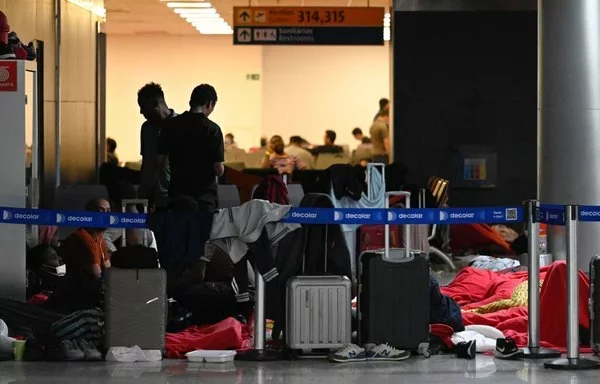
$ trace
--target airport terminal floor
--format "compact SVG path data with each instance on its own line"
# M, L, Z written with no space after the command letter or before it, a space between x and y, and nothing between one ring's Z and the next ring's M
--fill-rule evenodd
M205 363L189 363L182 361L165 361L161 363L126 364L110 363L89 363L67 364L43 363L10 363L0 365L0 384L21 383L35 384L42 383L60 383L65 384L86 382L92 384L141 382L149 384L181 384L185 383L238 384L238 383L259 384L270 382L291 384L310 383L340 384L345 383L401 383L454 384L471 382L503 384L523 382L553 384L590 384L599 382L597 371L577 372L564 372L545 369L540 362L498 360L490 356L479 355L475 360L461 360L447 356L435 356L428 359L416 357L403 362L389 362L340 364L334 365L324 360L306 360L256 363L246 362L238 362L215 366Z

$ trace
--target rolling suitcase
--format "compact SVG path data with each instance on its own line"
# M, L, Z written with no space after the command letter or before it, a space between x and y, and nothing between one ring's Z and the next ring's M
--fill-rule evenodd
M149 269L125 269L113 267L107 270L105 280L105 350L114 347L131 347L136 345L145 350L164 350L168 308L167 299L167 279L166 272L162 269L157 268ZM130 204L143 204L147 213L147 200L123 200L123 206ZM123 230L122 245L125 246L125 230Z
M594 353L598 355L600 352L600 255L595 255L590 262L590 291L589 308L591 324L590 323L591 336L591 340L590 344Z
M351 315L352 285L350 280L345 276L295 276L288 281L286 293L286 344L291 350L324 349L338 348L351 342ZM328 247L327 242L328 226L325 226L325 274L327 270L327 260ZM306 264L306 256L304 251L302 269L304 273Z
M359 292L358 303L359 339L362 344L376 344L387 343L396 348L413 351L418 350L423 343L428 343L429 333L429 264L422 252L411 249L411 226L404 225L404 236L406 243L406 249L389 248L389 226L386 226L386 244L383 250L363 252L359 261ZM386 209L389 205L389 197L396 195L405 195L408 209L410 205L410 192L388 192L386 196Z

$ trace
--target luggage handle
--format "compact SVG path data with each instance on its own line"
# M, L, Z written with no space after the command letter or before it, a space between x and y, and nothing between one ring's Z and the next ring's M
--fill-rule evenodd
M123 213L126 213L127 206L132 205L144 205L144 214L147 215L148 211L149 199L123 199L121 202L121 209ZM126 230L124 227L122 230L121 245L122 247L126 247ZM147 244L147 231L144 227L143 232L143 245Z
M328 231L329 225L325 223L325 230L324 253L324 274L327 274L328 254ZM302 274L305 274L306 254L307 252L306 247L307 249L308 239L308 232L309 231L305 230L304 235L304 249L302 259Z
M376 167L381 167L381 172L383 179L383 183L384 189L385 191L385 169L386 165L382 163L371 163L367 164L367 172L366 176L367 180L367 196L372 199L372 193L371 175L374 169L378 168Z
M383 260L388 262L397 263L412 261L411 240L410 236L411 232L411 227L408 223L404 225L404 249L400 248L395 250L402 257L391 257L390 252L390 235L389 224L385 224L384 237L384 249ZM393 192L387 192L385 195L385 208L389 210L389 205L391 197L398 196L405 196L405 207L410 209L410 203L411 193L404 191L397 191Z

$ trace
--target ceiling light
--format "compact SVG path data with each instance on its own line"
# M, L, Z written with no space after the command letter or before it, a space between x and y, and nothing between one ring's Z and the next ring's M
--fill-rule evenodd
M97 16L102 18L106 18L106 10L103 6L97 5L95 5L95 1L93 0L66 0L69 2L84 9Z
M170 8L210 8L212 7L210 3L206 2L167 2L167 6Z
M218 15L215 15L211 17L205 17L199 16L201 17L196 16L186 17L185 20L186 21L189 23L191 23L195 21L205 21L203 20L210 21L225 21L222 17Z
M187 8L176 8L172 10L177 14L212 14L217 13L215 8L200 8L196 9L192 8L193 9Z

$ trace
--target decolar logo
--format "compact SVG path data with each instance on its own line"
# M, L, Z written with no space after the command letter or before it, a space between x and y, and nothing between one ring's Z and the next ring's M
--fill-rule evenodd
M470 219L475 218L475 213L451 213L450 216L450 218L455 219Z
M66 218L68 222L91 222L93 221L93 217L89 216L69 216Z
M63 214L57 213L56 216L56 221L57 223L61 223L65 222L66 218L67 217Z
M388 213L387 218L388 216L388 221L392 221L396 220L397 216L397 214L396 213L392 211L388 211Z
M9 210L4 210L2 215L2 219L5 220L12 220L13 216L12 212L8 211Z
M444 221L448 219L449 217L448 213L444 211L440 211L439 214L439 219L440 221Z
M116 216L111 215L110 218L110 225L120 224L118 223L120 223L120 219Z
M600 216L600 211L581 211L581 216L596 217Z
M292 212L291 216L294 218L295 218L316 219L318 215L316 213L300 212Z
M338 211L334 211L334 221L339 221L343 220L344 216L342 212Z
M421 219L425 216L423 214L419 213L407 213L409 214L403 213L399 213L398 216L398 218L403 219Z
M118 221L119 219L121 223L134 224L143 224L145 223L145 219L143 218L131 218L125 217L121 219L116 218ZM112 220L112 217L111 218Z
M13 215L14 219L19 219L23 220L23 219L27 220L28 219L33 220L37 220L39 219L39 215L37 214L24 214L16 213Z
M369 219L371 218L371 214L367 213L346 213L345 218L348 219Z

